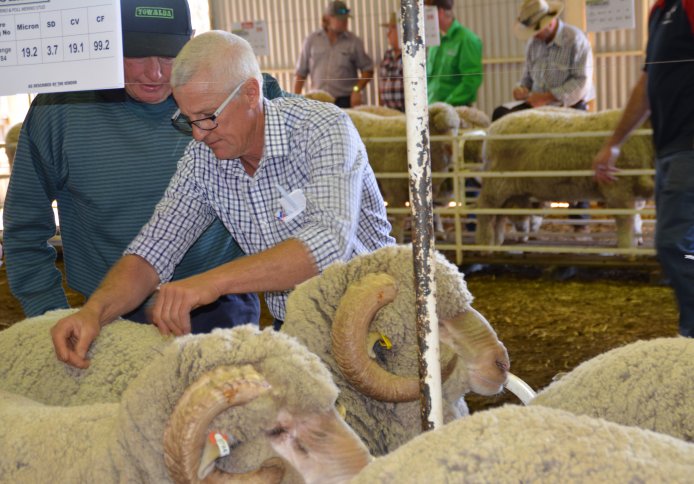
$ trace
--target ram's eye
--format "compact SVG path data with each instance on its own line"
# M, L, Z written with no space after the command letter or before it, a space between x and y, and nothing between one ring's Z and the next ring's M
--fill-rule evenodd
M278 426L274 428L266 432L269 437L276 437L283 434L287 432L287 429L281 426Z

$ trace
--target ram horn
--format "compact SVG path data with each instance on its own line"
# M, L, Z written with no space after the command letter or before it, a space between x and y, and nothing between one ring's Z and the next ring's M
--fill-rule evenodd
M269 390L271 385L249 365L240 367L225 366L217 368L203 375L186 390L175 407L164 434L164 457L170 477L176 483L258 483L279 483L284 475L284 464L277 458L266 460L259 469L245 473L234 474L223 472L206 463L201 462L208 427L214 418L228 408L248 403Z
M342 298L336 311L332 327L332 352L339 368L346 380L361 393L377 400L392 402L407 402L417 400L420 392L418 379L396 375L385 370L369 357L365 342L368 337L369 327L375 315L380 309L394 300L397 293L396 281L390 275L383 273L369 274L357 282L350 284ZM451 375L455 367L457 358L454 356L444 367L441 377L444 381Z
M440 319L439 331L441 342L451 347L461 359L468 372L471 390L481 395L493 395L501 392L507 379L510 363L507 351L484 316L470 306L466 311L460 313L450 319Z

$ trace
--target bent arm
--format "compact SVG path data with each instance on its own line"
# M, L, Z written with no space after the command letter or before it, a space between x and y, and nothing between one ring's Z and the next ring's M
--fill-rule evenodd
M294 86L293 90L294 94L301 94L302 91L307 77L296 74L295 79Z
M84 305L83 309L87 309L98 317L99 326L103 326L111 322L120 316L138 307L156 288L160 281L157 272L146 260L136 255L125 255L112 267L98 288Z
M56 233L56 226L51 203L57 196L56 186L60 183L54 169L59 163L47 157L55 151L49 149L45 150L33 141L33 127L38 124L36 108L32 108L24 124L24 129L19 141L4 208L4 245L8 280L12 293L20 302L27 317L37 316L49 310L69 307L62 285L62 275L55 265L56 251L48 242ZM42 137L38 132L42 142L49 143L49 132ZM42 125L41 129L48 131L50 126Z
M51 335L56 355L59 360L78 368L87 368L89 364L87 353L91 344L100 333L101 327L111 322L122 314L135 308L155 289L158 282L158 276L152 267L140 257L128 255L116 263L106 276L103 282L79 311L57 322L51 330Z
M459 71L461 75L460 83L453 90L444 101L454 106L468 105L475 101L479 87L482 83L483 78L482 55L482 43L477 39L469 39L461 47L461 51L459 59Z

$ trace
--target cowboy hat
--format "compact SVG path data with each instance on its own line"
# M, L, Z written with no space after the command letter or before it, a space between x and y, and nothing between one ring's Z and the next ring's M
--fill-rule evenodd
M550 22L562 12L563 8L563 3L558 1L534 0L524 0L520 7L518 16L513 28L514 33L516 37L522 40L528 40L550 24Z

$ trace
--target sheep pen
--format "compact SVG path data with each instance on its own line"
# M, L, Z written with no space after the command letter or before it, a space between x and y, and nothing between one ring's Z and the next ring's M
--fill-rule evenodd
M497 172L561 170L591 170L593 158L598 152L604 140L604 136L574 138L570 133L595 131L606 132L613 130L621 115L620 110L611 110L594 113L587 113L571 109L555 108L539 108L509 114L493 123L488 130L489 136L541 133L561 133L567 135L560 138L508 139L487 139L483 147L484 170ZM528 177L484 178L478 204L479 208L530 207L530 202L596 200L604 201L607 208L634 209L636 201L651 197L654 189L653 177L648 175L620 176L613 184L599 184L590 176L557 176L548 177ZM654 152L650 136L632 136L623 146L616 166L622 169L653 169ZM504 240L505 217L500 215L479 214L475 241L481 245L501 245ZM618 237L617 245L621 248L633 247L637 240L634 231L635 215L616 215L615 219Z

